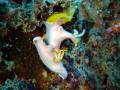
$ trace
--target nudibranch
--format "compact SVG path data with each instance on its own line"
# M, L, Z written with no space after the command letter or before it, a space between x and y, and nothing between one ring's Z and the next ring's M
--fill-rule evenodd
M59 55L57 58L54 54L54 52L52 52L50 48L48 48L50 47L46 45L43 41L41 37L35 37L33 40L34 43L36 47L40 57L45 66L47 67L52 71L59 74L59 76L63 78L63 79L67 79L66 78L68 75L67 71L66 70L66 69L61 62L59 62L55 63L53 59L54 58L56 57L56 60L57 59L61 58L62 60L61 56Z
M75 6L71 8L70 7L68 11L61 13L55 14L51 16L45 21L44 22L44 23L46 27L46 36L45 34L44 38L39 37L35 37L33 40L34 43L36 47L40 57L43 63L52 71L59 74L59 76L63 78L64 79L66 79L68 75L67 71L66 70L66 69L61 62L61 60L63 59L64 53L68 50L60 50L60 48L61 42L67 38L71 39L75 44L76 46L77 44L80 40L80 38L84 35L85 31L84 29L80 35L77 30L74 30L74 34L71 33L63 29L63 26L62 28L61 24L65 24L67 22L71 21L72 18L76 8L78 7ZM44 39L45 43L43 41Z
M61 27L62 22L61 18L57 23L49 23L45 21L44 23L46 27L46 35L44 39L48 44L51 48L54 48L54 50L58 51L58 50L60 47L62 41L68 38L72 40L74 43L76 47L77 45L77 44L80 40L83 35L85 34L85 30L81 31L83 32L79 34L77 30L75 28L74 30L74 34L71 33L63 29L62 25Z
M64 30L62 26L59 26L62 24L62 20L60 19L58 22L54 23L49 23L45 21L44 23L46 27L46 34L44 39L48 44L51 48L54 48L54 50L58 51L58 50L60 47L61 42L67 38L72 38L73 35L69 32L65 30Z

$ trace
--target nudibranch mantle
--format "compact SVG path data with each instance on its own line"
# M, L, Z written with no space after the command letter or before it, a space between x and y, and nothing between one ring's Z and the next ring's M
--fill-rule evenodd
M58 50L60 47L61 42L67 38L70 38L70 40L73 36L71 33L65 30L64 30L62 26L59 26L62 24L62 20L61 19L56 23L49 23L45 21L44 23L46 27L46 35L44 39L46 40L51 48L54 48L54 50L58 51Z
M63 78L64 79L66 79L68 75L67 71L66 70L66 69L61 62L57 63L54 63L53 60L54 56L55 58L54 53L55 52L52 52L50 48L48 48L50 47L46 45L43 41L41 37L35 37L33 40L34 43L36 47L40 57L45 66L46 66L52 71L59 74L59 76Z

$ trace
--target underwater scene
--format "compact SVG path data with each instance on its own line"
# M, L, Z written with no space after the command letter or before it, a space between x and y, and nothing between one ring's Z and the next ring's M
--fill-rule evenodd
M120 0L0 0L0 90L120 90Z

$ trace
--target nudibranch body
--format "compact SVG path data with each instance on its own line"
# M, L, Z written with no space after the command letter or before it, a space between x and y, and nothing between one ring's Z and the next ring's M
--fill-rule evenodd
M42 38L40 37L35 37L33 40L34 43L36 47L40 57L43 63L52 71L59 74L59 76L63 78L64 79L66 79L68 75L68 74L65 67L63 65L60 61L63 59L64 53L64 52L68 51L66 50L60 50L60 48L61 42L67 38L71 39L74 43L76 46L77 44L80 40L80 38L84 35L85 31L84 29L80 35L77 30L74 30L74 34L71 33L63 29L63 26L62 28L61 24L65 24L67 22L71 21L72 18L74 14L75 10L77 7L75 6L71 8L70 7L68 11L61 13L55 14L51 16L46 20L48 21L44 21L44 23L46 27L46 34L44 40L47 43L44 43Z
M63 79L67 79L66 78L68 75L67 71L66 70L66 69L61 62L57 63L54 63L53 60L54 56L55 58L54 53L55 52L52 52L50 48L44 43L41 37L35 37L33 40L34 43L36 47L38 52L41 59L44 64L45 65L52 71L59 74L59 76L63 78Z
M56 23L52 23L44 22L44 23L46 27L46 35L44 39L48 42L48 45L52 48L54 48L54 50L58 51L58 50L60 47L61 42L67 38L72 38L73 36L71 33L65 30L64 30L62 26L59 26L62 24L62 20L60 20Z

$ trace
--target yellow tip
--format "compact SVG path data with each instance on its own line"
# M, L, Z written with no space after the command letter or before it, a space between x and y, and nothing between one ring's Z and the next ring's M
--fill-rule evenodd
M54 14L47 19L46 21L50 23L55 23L59 20L62 19L64 25L66 22L70 22L74 14L75 10L77 7L78 6L74 6L74 7L67 8L69 9L67 10L66 11L62 13L58 13Z

